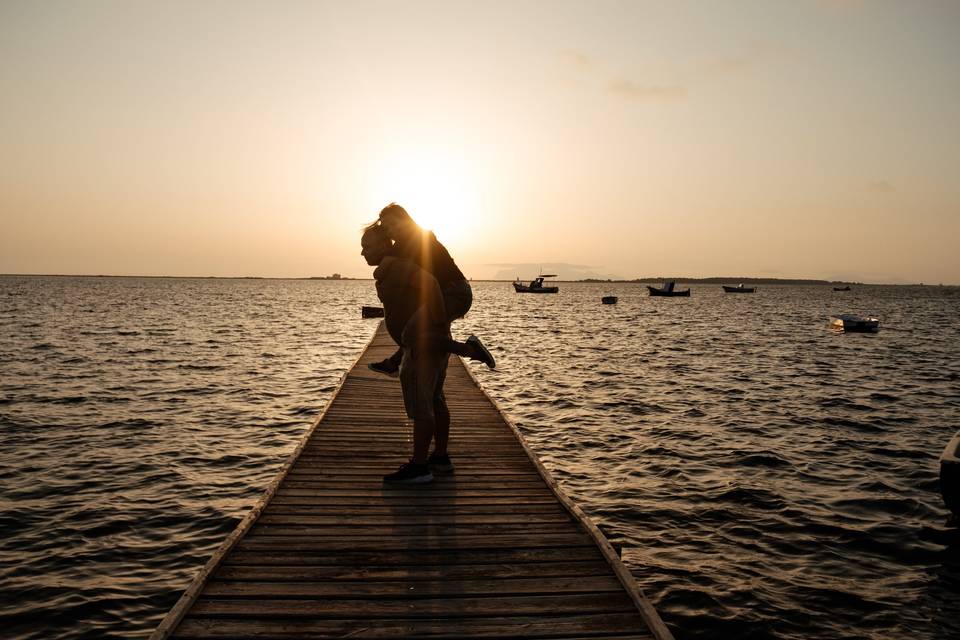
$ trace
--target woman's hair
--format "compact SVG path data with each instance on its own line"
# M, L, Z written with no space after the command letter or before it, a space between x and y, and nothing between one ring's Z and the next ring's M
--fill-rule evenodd
M414 220L403 207L396 203L392 202L381 210L379 217L381 220L387 217L393 218L401 222L406 223L415 224Z
M390 233L393 240L399 241L416 233L423 232L420 227L403 207L395 203L392 203L380 211L379 220L382 222L389 222L391 227Z

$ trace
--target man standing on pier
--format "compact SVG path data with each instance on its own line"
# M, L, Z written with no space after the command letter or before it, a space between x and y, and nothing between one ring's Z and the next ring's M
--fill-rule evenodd
M392 248L391 240L378 223L366 227L361 240L362 254L369 265L375 266L374 275L378 296L384 306L385 322L390 335L404 351L399 374L406 413L414 422L413 457L395 472L384 476L384 482L395 484L429 483L434 479L429 462L452 471L447 450L449 436L450 416L443 393L451 337L440 287L435 277L410 260L389 255ZM428 456L431 440L434 440L434 452Z

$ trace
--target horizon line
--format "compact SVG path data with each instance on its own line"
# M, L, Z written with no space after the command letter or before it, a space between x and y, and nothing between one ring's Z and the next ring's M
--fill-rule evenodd
M865 286L942 286L952 287L960 285L949 283L942 283L931 284L922 282L908 283L892 283L845 280L831 280L820 278L790 277L734 276L674 277L650 276L652 277L607 279L603 278L584 278L572 280L554 279L558 282L575 283L637 283L673 281L679 283L695 283L715 284L721 281L761 283L808 284L843 284ZM217 279L240 280L325 280L329 281L346 280L373 281L373 277L359 277L343 276L336 278L329 276L224 276L202 275L153 275L131 274L71 274L49 273L0 273L0 278L12 277L93 278L139 278L162 279ZM515 279L475 278L467 278L471 282L515 282Z

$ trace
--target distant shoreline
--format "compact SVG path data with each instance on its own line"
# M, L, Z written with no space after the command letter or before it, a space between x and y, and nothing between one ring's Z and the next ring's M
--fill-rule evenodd
M869 283L854 281L790 278L728 277L711 276L699 278L667 277L650 277L630 279L595 279L591 278L576 280L555 279L561 283L611 284L658 284L672 280L678 284L719 284L782 285L813 286L843 285L862 286L912 286L949 287L958 285L943 283ZM284 280L325 281L371 281L372 278L337 277L323 276L292 277L248 276L186 276L140 275L86 274L0 274L0 278L23 277L68 278L110 278L155 279L224 280ZM510 283L514 280L502 279L488 279L474 278L470 282L489 282Z

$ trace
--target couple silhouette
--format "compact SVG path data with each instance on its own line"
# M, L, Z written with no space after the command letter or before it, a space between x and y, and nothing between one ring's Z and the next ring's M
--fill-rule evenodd
M450 322L464 316L472 306L472 288L446 249L437 239L433 232L422 229L401 205L391 203L381 211L377 220L365 227L361 239L361 254L373 269L377 293L383 305L386 328L398 346L397 351L385 360L367 365L373 370L384 375L399 376L406 414L414 423L413 451L410 460L382 479L388 484L418 484L432 482L435 473L451 473L455 470L448 451L450 417L443 391L448 359L450 353L482 362L492 369L496 366L495 359L478 337L471 335L464 343L452 339Z

